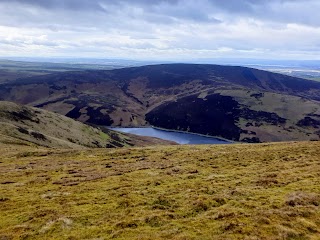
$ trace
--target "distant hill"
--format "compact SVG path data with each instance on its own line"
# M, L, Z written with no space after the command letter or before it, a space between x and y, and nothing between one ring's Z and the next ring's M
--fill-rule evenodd
M72 71L78 71L91 69L100 70L108 70L128 66L129 63L125 64L126 63L107 61L100 64L96 63L90 63L90 61L81 63L74 62L66 60L64 63L62 59L60 63L58 58L55 63L54 59L42 59L42 61L48 61L46 62L41 62L36 58L12 58L16 60L9 60L0 58L0 83L7 83L16 79L50 74L54 73Z
M157 139L140 137L132 135L128 135L105 129L103 131L61 115L44 110L20 105L9 102L0 102L0 142L8 142L37 145L41 146L59 148L73 148L77 149L86 147L93 148L105 148L131 146L143 146L157 144L171 144L171 142Z
M138 126L153 125L159 127L193 132L222 137L233 140L247 142L254 142L319 139L320 133L320 82L307 80L250 68L201 64L163 64L103 71L83 71L59 73L20 79L9 83L0 85L0 99L12 101L42 108L59 113L86 123L101 125L126 126Z

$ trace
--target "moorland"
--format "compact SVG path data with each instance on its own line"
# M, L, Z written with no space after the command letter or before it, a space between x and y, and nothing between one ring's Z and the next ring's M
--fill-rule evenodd
M64 69L58 71L25 75L15 74L0 85L0 106L0 240L23 239L221 239L263 239L270 240L308 239L315 240L320 238L320 160L319 156L320 142L320 83L312 81L250 68L196 64L166 64L108 70ZM123 126L153 126L223 137L238 142L234 144L210 145L179 145L159 139L120 133L107 129L104 125Z

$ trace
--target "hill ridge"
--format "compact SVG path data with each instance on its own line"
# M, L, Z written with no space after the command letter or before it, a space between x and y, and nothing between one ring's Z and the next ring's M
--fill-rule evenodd
M238 141L253 142L303 140L319 139L320 115L320 83L256 69L246 67L196 64L161 64L110 70L89 71L60 73L23 79L9 84L2 84L0 88L0 100L7 100L38 107L59 113L89 124L120 126L124 127L153 125L157 127L186 131L189 129L193 132L232 139ZM220 124L216 129L228 129L223 124L224 113L228 113L231 117L229 126L235 125L235 132L231 135L224 131L213 130L212 125L216 123ZM179 109L186 99L197 102L199 105L189 106L181 111ZM224 101L229 105L233 100L233 107L226 110L224 105L219 105L219 101ZM204 111L195 115L193 111L197 109L201 104ZM192 125L199 125L198 121L203 121L201 129L192 128ZM169 115L171 123L162 121L164 115ZM170 113L166 112L168 103L170 107ZM207 126L211 127L212 131L205 130ZM178 116L174 116L178 111L182 113ZM219 115L210 114L218 111ZM211 98L211 106L207 103ZM220 106L213 110L212 106ZM193 115L193 120L187 117Z

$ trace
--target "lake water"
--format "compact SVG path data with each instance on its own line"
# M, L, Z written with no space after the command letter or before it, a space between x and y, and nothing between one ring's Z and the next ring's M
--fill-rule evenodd
M113 127L112 130L120 131L120 132L133 134L143 136L156 137L161 139L168 140L176 142L180 144L228 144L232 142L230 142L211 137L189 133L183 132L178 132L166 130L162 130L149 127L147 128L129 128Z

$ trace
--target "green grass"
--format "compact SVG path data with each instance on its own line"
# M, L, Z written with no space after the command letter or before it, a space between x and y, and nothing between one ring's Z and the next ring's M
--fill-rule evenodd
M110 139L110 136L103 132L100 132L100 136L102 140L106 140Z
M141 148L78 150L56 150L6 144L1 145L0 176L0 239L320 239L320 217L319 207L320 201L320 161L319 156L320 142L300 142L302 143L246 144L211 146L169 146Z

